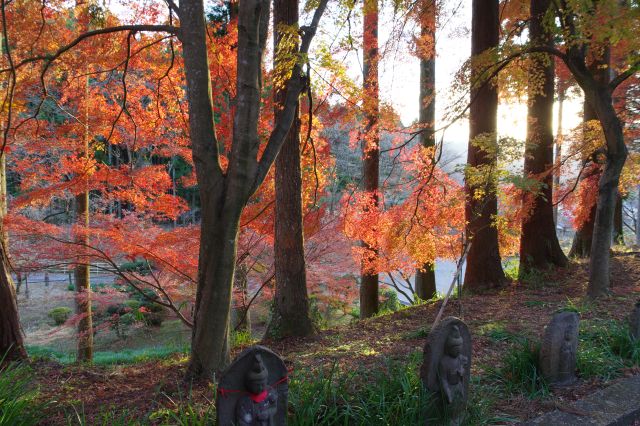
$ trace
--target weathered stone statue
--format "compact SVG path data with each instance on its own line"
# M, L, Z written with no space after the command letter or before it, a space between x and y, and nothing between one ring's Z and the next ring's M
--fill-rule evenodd
M542 374L549 384L553 386L565 386L570 385L577 380L576 373L576 359L578 340L579 317L577 313L573 312L559 312L554 315L550 323L546 326L540 352L540 366Z
M441 321L429 334L424 350L424 358L421 370L421 376L423 383L428 390L438 395L440 399L437 403L439 409L447 414L454 426L462 422L468 398L471 358L471 337L467 326L459 318L449 317Z
M218 385L217 407L218 425L223 426L280 426L285 424L287 409L288 383L287 370L281 358L264 346L253 346L242 352L223 374Z
M633 339L636 340L640 339L640 299L636 304L629 318L630 333Z

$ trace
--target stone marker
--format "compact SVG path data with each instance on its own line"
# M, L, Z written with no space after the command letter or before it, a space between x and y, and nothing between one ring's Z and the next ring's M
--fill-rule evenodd
M636 340L640 339L640 299L636 304L629 318L630 333L633 339Z
M285 425L287 412L288 382L287 369L282 359L268 348L258 345L245 349L223 373L218 384L218 392L216 402L218 426L280 426Z
M578 343L578 337L579 317L577 313L573 312L559 312L554 315L550 323L546 326L540 352L540 367L543 376L550 385L555 386L567 386L573 384L577 379L575 372L576 368L576 358Z
M424 349L424 356L421 371L421 378L424 385L428 390L439 395L440 399L440 408L444 410L451 420L451 424L458 425L463 421L467 401L470 377L471 353L471 338L467 325L459 319L454 317L446 317L429 333Z

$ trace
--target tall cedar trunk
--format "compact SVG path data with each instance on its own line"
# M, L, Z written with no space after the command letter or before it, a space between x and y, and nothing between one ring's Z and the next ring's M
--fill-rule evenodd
M597 204L594 204L592 207L586 220L579 229L576 229L569 256L573 258L586 258L590 257L591 252L593 232L595 223ZM609 80L609 72L610 54L608 49L606 49L602 58L595 61L588 67L597 81L602 84L606 84ZM594 106L585 99L583 109L583 119L584 123L594 120L599 120ZM592 158L585 161L597 161L596 154ZM601 174L601 169L596 171Z
M419 110L419 120L424 129L420 135L422 145L426 147L435 147L435 71L436 49L435 41L436 21L436 7L435 0L423 0L423 8L421 16L421 39L424 47L420 52L420 87ZM435 264L427 263L416 271L415 288L416 295L423 300L431 299L436 293Z
M624 245L623 218L623 200L619 192L616 198L616 202L614 216L614 223L613 240L614 244L620 245Z
M464 285L465 288L472 291L502 286L506 280L502 267L500 257L497 230L492 220L497 214L496 181L492 174L482 188L473 187L467 181L465 186L466 194L465 214L467 222L466 232L471 244L467 257ZM488 153L473 143L477 137L488 138L493 145L497 144L497 117L498 95L497 87L491 82L484 82L471 88L470 129L467 165L471 167L486 166L495 171L497 159L495 154ZM472 0L472 57L498 45L499 25L498 0ZM484 195L480 200L473 196L476 189L484 190ZM472 81L479 79L478 70L472 70Z
M531 58L533 62L530 79L532 86L529 90L527 136L524 163L524 176L539 179L542 186L536 194L527 194L527 197L534 197L531 215L523 220L520 244L520 265L519 270L521 277L532 270L546 270L552 266L566 266L567 259L561 248L557 237L553 215L553 178L549 171L553 165L553 132L552 128L554 95L554 61L546 55ZM533 44L553 46L552 36L545 30L543 21L551 0L532 0L530 6L530 37ZM533 86L542 76L542 88Z
M0 360L11 361L25 359L27 355L23 345L23 339L19 319L16 295L11 275L9 269L6 249L8 246L7 238L2 225L7 209L6 186L6 151L0 157L0 216L0 259Z
M563 114L565 94L564 89L560 88L558 90L558 118L557 131L555 145L554 161L553 184L553 192L559 191L560 185L562 157L562 147L564 138L563 131ZM553 218L556 228L558 225L558 203L554 200L553 209Z
M272 317L267 334L274 337L303 336L313 333L313 325L309 315L309 302L307 293L302 210L302 183L300 163L300 147L299 134L300 128L299 111L296 109L296 117L275 162L275 239L274 243L275 289ZM275 31L274 44L274 68L277 68L276 53L282 34L277 30L281 24L290 26L298 23L298 0L274 0L273 19ZM277 120L284 103L287 92L282 88L274 93L275 116Z
M90 264L88 258L83 257L75 268L76 314L80 316L77 331L77 362L91 362L93 358L93 335L91 289L90 284ZM83 177L82 181L84 188L82 192L76 195L76 219L81 232L77 235L76 242L81 250L88 246L89 204L88 177ZM81 154L84 159L88 161L89 157L89 79L88 74L85 78L84 123L83 145ZM77 1L76 4L79 9L79 15L83 32L89 31L89 19L88 2Z
M379 101L378 66L379 59L378 54L378 7L377 0L364 0L363 39L363 102L365 121L363 155L363 189L373 195L376 208L378 208L379 200L378 194L379 186ZM360 302L360 318L369 318L378 312L379 305L378 290L378 274L369 272L363 267L361 271ZM364 244L368 250L375 251L376 247L368 247Z

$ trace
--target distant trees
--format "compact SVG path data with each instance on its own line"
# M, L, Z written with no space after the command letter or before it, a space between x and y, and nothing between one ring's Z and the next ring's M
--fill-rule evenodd
M497 142L497 121L498 91L494 81L488 80L485 69L489 58L486 54L498 46L499 36L499 0L472 0L472 11L471 52L472 60L471 83L471 102L469 110L469 124L470 128L467 163L467 175L465 180L466 200L466 233L471 244L467 258L464 282L465 288L472 291L502 286L506 279L502 268L499 250L498 233L494 220L498 213L496 192Z

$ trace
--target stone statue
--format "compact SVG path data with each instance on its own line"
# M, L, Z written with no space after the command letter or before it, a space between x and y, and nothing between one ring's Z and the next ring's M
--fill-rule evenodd
M218 387L217 405L218 425L223 426L281 426L285 424L287 409L288 383L287 370L282 359L264 346L254 346L243 351L222 375Z
M630 333L633 340L640 340L640 299L636 304L629 318Z
M429 334L424 350L424 357L421 372L421 376L423 383L427 389L437 395L439 399L435 404L440 412L445 412L450 419L452 425L459 425L463 420L467 402L470 376L471 356L471 338L467 325L459 319L454 317L448 317L441 321Z
M549 384L556 387L571 385L577 380L576 373L576 358L578 342L578 334L579 318L577 313L573 312L559 312L554 315L550 323L546 326L540 352L540 366L543 376Z

